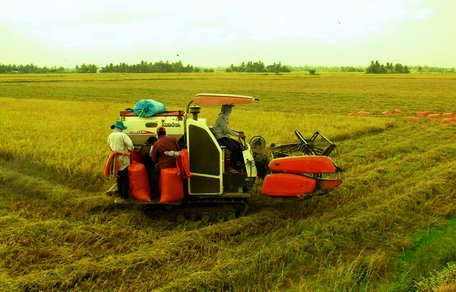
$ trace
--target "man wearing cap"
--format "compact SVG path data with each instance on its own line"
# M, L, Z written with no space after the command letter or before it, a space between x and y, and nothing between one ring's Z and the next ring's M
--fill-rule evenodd
M236 170L236 166L243 163L242 148L238 141L236 141L229 136L233 136L245 140L245 136L243 132L230 129L229 124L229 120L230 114L234 105L222 105L221 110L217 118L216 122L213 126L211 130L220 145L226 146L231 153L230 162L230 167L229 171L234 172L239 172Z
M107 143L109 147L112 151L116 151L119 155L119 169L117 179L117 185L120 198L124 199L128 198L129 187L128 178L128 167L130 164L130 158L128 153L133 150L133 145L132 141L128 135L122 132L124 130L128 128L120 120L116 120L111 126L112 132L108 137Z
M176 162L174 157L171 157L164 154L165 151L179 151L179 147L177 142L175 138L170 136L166 136L166 128L162 126L159 126L156 131L158 138L159 139L155 142L150 151L150 156L152 161L155 165L152 171L152 175L151 184L152 184L151 189L152 196L158 196L158 185L160 170L166 168L176 168Z

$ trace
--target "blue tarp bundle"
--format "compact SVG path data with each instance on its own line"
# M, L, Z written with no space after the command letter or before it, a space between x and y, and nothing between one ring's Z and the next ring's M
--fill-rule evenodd
M149 117L159 113L162 113L166 111L166 108L164 104L151 99L145 99L138 101L134 107L134 113L141 117Z

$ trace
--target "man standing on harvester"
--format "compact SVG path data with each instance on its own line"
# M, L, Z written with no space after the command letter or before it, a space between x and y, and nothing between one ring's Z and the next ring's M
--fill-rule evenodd
M150 151L150 156L152 161L155 166L152 170L151 179L151 198L155 197L156 199L159 195L159 178L161 169L170 168L176 168L176 158L164 154L165 151L179 151L179 147L177 142L175 138L170 136L166 136L166 128L162 126L159 126L156 131L158 139L153 145Z
M118 194L121 199L127 199L129 195L128 167L130 164L130 158L129 154L134 149L132 141L128 135L122 132L124 130L128 128L120 120L116 120L111 126L112 132L109 136L107 141L108 145L112 152L115 152L118 157L118 165L117 182Z

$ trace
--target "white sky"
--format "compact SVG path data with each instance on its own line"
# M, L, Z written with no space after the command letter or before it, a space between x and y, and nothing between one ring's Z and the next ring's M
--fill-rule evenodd
M58 66L73 67L78 64L93 63L102 66L124 62L132 64L145 60L149 62L166 61L174 62L180 60L185 64L200 66L227 66L245 61L262 61L268 65L280 61L286 65L367 66L371 60L378 60L382 63L390 62L408 65L426 65L448 67L456 67L456 1L450 0L198 0L0 0L0 64L24 64L33 63L40 66Z

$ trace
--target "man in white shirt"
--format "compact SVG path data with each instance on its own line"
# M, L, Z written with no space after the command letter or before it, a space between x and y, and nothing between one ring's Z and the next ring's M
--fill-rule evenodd
M128 171L128 167L130 164L130 158L129 154L133 149L133 145L132 141L128 135L122 132L124 130L128 128L120 120L116 120L111 126L112 132L109 136L107 141L110 149L117 152L119 156L119 166L117 180L117 185L120 198L126 199L129 195Z

